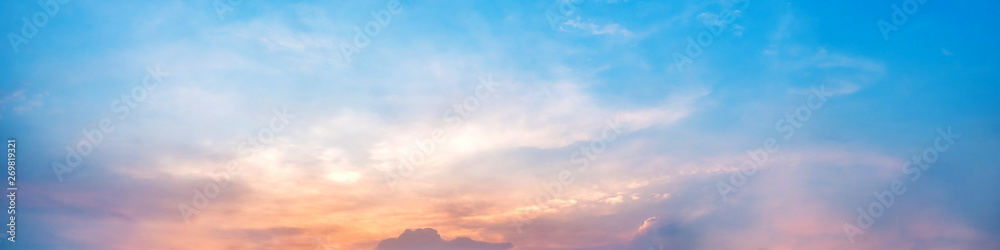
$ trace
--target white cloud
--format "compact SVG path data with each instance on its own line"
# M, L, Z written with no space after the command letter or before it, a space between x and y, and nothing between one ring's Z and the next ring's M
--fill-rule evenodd
M605 199L601 202L613 205L616 204L622 203L624 200L624 196L622 195L619 195Z
M564 30L564 31L570 28L587 32L593 35L612 35L619 34L623 36L628 37L632 36L632 32L620 26L620 24L614 23L599 25L592 22L581 21L580 16L575 19L571 19L567 21L560 25L560 29Z

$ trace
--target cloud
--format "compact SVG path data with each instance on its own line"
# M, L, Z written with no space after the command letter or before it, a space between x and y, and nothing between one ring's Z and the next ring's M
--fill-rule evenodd
M696 247L694 234L688 229L677 223L668 223L655 217L651 217L645 221L634 238L630 243L630 249L667 249L663 246L669 246L669 249L692 249Z
M621 195L616 195L618 196L608 198L603 200L604 203L611 204L613 205L614 204L622 203L623 201L623 196Z
M421 229L406 229L399 237L386 239L381 241L376 248L380 250L401 249L463 249L476 250L509 249L514 246L510 243L492 243L476 241L466 237L459 237L449 241L443 240L436 230L431 228L423 228Z
M35 87L0 89L0 114L25 117L0 124L0 131L20 131L37 143L25 143L24 166L44 166L100 118L111 113L106 104L138 82L144 66L161 62L173 75L123 121L66 183L29 184L35 194L24 202L26 221L38 221L47 227L25 228L24 241L38 248L180 248L190 245L211 249L316 249L316 244L347 249L509 249L514 244L523 249L603 249L695 248L713 249L800 248L848 248L841 224L855 219L854 210L902 171L901 153L914 143L927 143L924 134L903 135L919 126L966 125L972 139L996 142L992 117L963 117L956 103L992 103L923 97L922 72L902 77L898 61L848 48L812 39L813 15L765 3L729 29L742 39L723 39L705 50L690 73L671 75L660 66L673 62L668 52L706 25L721 25L718 15L702 12L716 9L717 3L630 3L576 17L560 25L574 36L536 35L541 15L532 3L523 11L504 7L497 11L455 11L426 4L408 6L350 65L342 60L338 44L355 40L353 28L372 20L369 6L305 3L259 7L248 4L234 10L234 18L220 23L210 8L169 8L161 14L127 11L112 13L151 15L162 25L137 31L115 26L93 31L73 26L52 25L42 32L54 35L65 29L123 36L122 43L80 55L61 46L44 51L63 61L25 61L11 67L11 81L39 82ZM966 164L937 168L895 206L857 243L870 248L891 248L889 243L985 242L996 230L996 216L981 218L996 210L994 190L942 184L967 177L989 184L998 175L971 158ZM838 95L773 156L729 203L721 200L714 184L738 171L749 145L774 134L772 122L807 100L814 86ZM526 200L549 194L561 171L577 169L569 156L601 135L608 120L620 119L623 134L550 199L537 206ZM232 161L240 161L243 172L188 225L176 209ZM238 144L267 124L271 108L284 107L299 117L253 158L239 154ZM440 128L448 137L396 190L389 190L382 170L398 166L402 154L414 152ZM476 78L492 73L503 85L470 116L457 123L441 116L475 94ZM521 235L507 219L527 212L537 216ZM24 179L55 181L49 168L24 168ZM982 147L963 144L963 152L997 148L995 143ZM397 237L386 239L415 224L431 228L407 230ZM989 94L992 85L979 85L975 91ZM105 40L85 40L89 44L104 44ZM141 36L150 41L128 44ZM917 110L912 100L929 107Z
M48 93L30 94L32 95L26 94L24 87L10 93L5 93L0 90L0 112L8 107L17 114L23 114L26 112L30 111L34 108L43 106L43 104L40 100Z
M586 31L594 35L609 35L620 34L627 37L631 36L632 32L624 28L619 24L615 23L600 25L590 22L580 21L582 20L578 17L574 20L569 20L563 23L564 24L559 27L565 29L567 27L575 28L581 30Z

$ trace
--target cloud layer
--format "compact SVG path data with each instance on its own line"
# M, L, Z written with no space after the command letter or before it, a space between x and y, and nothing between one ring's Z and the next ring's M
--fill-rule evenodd
M18 247L33 249L133 249L137 248L274 249L829 249L999 248L1000 205L996 149L1000 148L995 47L1000 39L991 33L996 2L927 4L885 42L875 23L892 16L892 3L753 1L746 9L726 13L746 1L401 2L390 22L377 14L391 2L343 3L312 1L273 4L245 1L220 14L213 1L129 2L68 2L17 52L5 49L0 86L0 131L20 141L18 180L22 185ZM43 9L34 3L14 3L0 10L3 30L19 33L25 18ZM168 76L136 103L123 105L122 98L138 95L148 68L159 65ZM52 166L90 140L94 146L77 167L57 178ZM868 211L897 180L906 186L877 216ZM845 232L845 225L859 225L858 217L876 217L859 235ZM940 151L939 128L962 135ZM97 142L93 133L107 117L115 127ZM286 110L291 119L278 130L274 110ZM344 43L359 48L349 62L343 58Z

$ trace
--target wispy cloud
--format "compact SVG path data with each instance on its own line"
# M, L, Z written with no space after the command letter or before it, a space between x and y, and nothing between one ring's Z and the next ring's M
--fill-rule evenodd
M551 30L546 13L568 2L398 2L403 10L347 62L339 45L355 42L392 2L346 3L319 2L269 3L245 1L219 19L213 2L177 1L169 4L116 2L69 2L22 51L7 50L0 87L0 130L20 141L18 179L24 186L18 244L31 249L231 248L332 249L404 249L418 247L441 249L729 249L752 248L882 249L927 247L987 249L998 247L996 219L995 157L997 90L996 64L988 58L997 39L982 22L960 22L924 8L886 43L873 24L894 9L865 2L799 3L756 1L744 11L730 12L736 1L702 2L570 1L575 9ZM842 225L857 216L854 210L895 179L910 177L907 159L932 143L935 127L959 127L966 137L916 183L855 244L845 238ZM49 162L67 157L66 145L76 146L85 130L112 113L110 104L143 80L146 64L169 68L170 84L162 84L96 147L73 176L60 183L53 174ZM729 181L749 157L747 149L760 147L767 138L784 135L775 122L808 116L808 124L786 123L795 131L728 200L719 196L716 183ZM242 171L188 223L178 208L219 178L236 161ZM20 2L2 10L9 18L5 30L21 32L21 20L47 7ZM275 107L285 107L297 117L282 133L263 134ZM989 16L987 3L949 6L978 21ZM620 126L620 134L596 155L582 153L597 149L610 120ZM699 55L685 71L672 70L675 50ZM415 161L405 180L390 183L385 172ZM249 139L269 137L267 146L246 155ZM479 80L486 75L498 82L488 99ZM822 109L801 109L815 104L815 87L827 93ZM877 15L840 16L844 9L887 12ZM529 218L531 223L519 232L510 218ZM577 169L585 157L587 168L566 180L563 171ZM724 13L740 16L737 23L723 23ZM712 39L711 49L698 48L699 39ZM725 35L711 35L713 26L724 26Z

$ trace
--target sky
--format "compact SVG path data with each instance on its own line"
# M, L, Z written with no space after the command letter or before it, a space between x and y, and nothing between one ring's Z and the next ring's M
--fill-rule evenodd
M45 0L2 3L0 25L7 39L0 49L0 134L16 143L16 236L5 234L2 249L800 249L998 249L1000 231L1000 72L997 1L878 0L866 1L679 0L415 1L127 1Z

